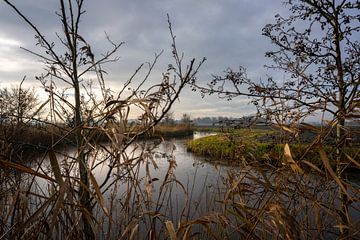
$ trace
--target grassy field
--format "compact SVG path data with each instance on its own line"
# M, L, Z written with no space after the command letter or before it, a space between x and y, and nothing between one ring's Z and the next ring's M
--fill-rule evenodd
M256 128L254 129L236 129L225 132L220 132L216 135L189 141L187 145L188 150L196 154L209 157L208 159L215 161L219 161L228 164L238 164L243 162L255 164L268 164L272 166L279 166L283 164L284 160L284 147L287 142L289 145L292 158L298 161L306 161L318 166L322 166L322 161L318 152L318 145L313 144L310 140L314 139L315 135L308 132L304 133L297 138L292 138L281 131L268 128ZM358 142L353 142L352 145L345 148L345 153L355 159L359 159L360 155ZM329 159L334 159L335 153L335 149L330 143L323 145Z

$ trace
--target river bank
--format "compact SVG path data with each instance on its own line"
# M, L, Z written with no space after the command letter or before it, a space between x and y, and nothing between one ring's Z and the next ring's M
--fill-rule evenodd
M321 236L327 240L339 235L336 225L338 207L337 194L338 186L326 177L314 174L304 175L296 174L284 166L274 169L247 165L240 167L214 163L214 158L200 156L187 151L186 142L193 138L173 138L160 141L153 139L142 140L133 142L120 158L116 159L109 151L111 144L105 144L105 148L96 148L97 153L90 156L88 165L97 167L92 170L93 182L98 183L90 189L94 198L102 198L94 209L93 216L100 223L94 227L98 238L114 238L125 232L127 227L137 223L137 238L146 239L151 230L164 239L168 237L164 227L171 223L180 237L185 230L201 239L210 239L214 233L224 232L218 239L237 239L249 236L259 239L263 236L272 236L280 231L285 232L294 227L297 235L301 238ZM35 177L23 173L21 179L22 188L11 187L20 194L28 194L29 190L35 197L39 196L51 203L56 201L51 199L54 183L44 178ZM63 153L56 154L57 162L66 170L68 164L72 162L77 153L76 149L64 149ZM102 183L108 174L112 162L116 162L118 171L109 178L117 184L104 186L109 191L100 193L97 186ZM50 159L44 158L41 162L41 176L54 177ZM354 219L354 225L348 227L356 235L358 213L358 204L354 202L348 216ZM75 167L63 172L62 177L72 184L76 179L76 163ZM62 204L59 211L70 217L74 212L71 204ZM2 198L5 207L11 204L13 192L6 191L10 193ZM71 219L64 222L59 229L60 234L66 232L66 227L72 227ZM195 132L193 139L205 139L213 134ZM283 224L279 227L271 225L272 220L280 216ZM249 142L260 133L247 134ZM353 199L359 199L357 191L351 191ZM65 198L63 202L68 203L72 198ZM43 221L36 221L39 226L43 226ZM31 207L29 207L29 214L34 214ZM4 216L12 216L5 211ZM4 183L3 190L8 189Z
M284 155L285 145L288 144L292 159L293 159L306 167L310 167L305 163L310 163L322 169L323 163L319 153L319 144L315 144L311 141L316 138L316 134L307 131L297 138L293 138L283 132L268 128L257 128L253 129L239 129L226 132L219 132L215 135L193 140L187 143L187 150L201 156L205 156L212 161L220 162L224 164L237 165L243 163L257 165L267 165L277 167L282 165L287 162ZM344 150L344 154L358 161L359 159L359 150L360 142L355 138ZM331 139L324 143L322 147L325 151L329 159L334 159L336 154L336 149L333 144L333 140ZM333 166L335 165L334 160L329 163Z
M41 154L47 152L50 148L61 149L73 146L76 146L76 137L74 133L74 129L60 125L45 124L29 125L25 124L19 125L3 125L0 126L0 131L1 151L6 158L16 162L21 162L28 161ZM160 124L153 129L138 137L138 139L147 140L145 139L183 137L192 136L194 130L192 125L166 125ZM95 144L100 143L106 143L111 141L111 132L106 129L84 127L84 133L90 141ZM132 137L133 135L129 130L129 133L123 133L128 137Z

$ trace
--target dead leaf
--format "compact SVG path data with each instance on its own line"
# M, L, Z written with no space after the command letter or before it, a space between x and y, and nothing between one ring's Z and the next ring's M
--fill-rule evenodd
M289 145L288 144L287 142L284 147L284 156L287 161L287 162L290 166L293 171L301 174L304 174L303 170L301 169L297 163L293 160Z

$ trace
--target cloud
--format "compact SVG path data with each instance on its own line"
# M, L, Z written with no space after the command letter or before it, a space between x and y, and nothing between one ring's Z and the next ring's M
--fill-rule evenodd
M219 74L228 67L236 68L240 65L247 67L249 76L254 79L264 78L267 73L263 66L267 61L264 56L265 51L271 49L271 43L261 35L261 29L267 23L273 21L273 16L279 12L285 12L280 0L276 1L260 0L255 1L249 0L155 0L151 1L141 0L126 1L112 0L103 1L89 0L85 2L86 12L81 22L81 29L80 33L91 45L95 55L99 56L111 47L105 37L105 32L116 42L125 41L126 43L118 53L120 60L103 67L110 73L107 77L109 85L116 92L142 62L152 61L155 52L165 51L159 61L150 79L154 82L159 81L168 64L172 62L170 45L171 41L167 24L167 14L170 15L179 51L185 53L185 61L194 57L199 60L205 56L207 60L200 70L198 77L199 83L206 84L211 78L211 74ZM41 52L35 45L34 33L9 7L1 2L0 15L0 27L4 35L0 35L0 82L4 83L20 81L22 74L28 75L30 80L43 69L36 58L19 49L19 45ZM244 115L253 111L251 107L243 102L248 100L242 99L226 102L215 97L201 99L199 95L187 89L181 97L181 102L175 106L175 111L180 113L188 110L193 115ZM13 1L20 10L34 22L50 41L56 41L56 32L61 34L62 29L59 24L59 18L55 13L58 9L57 1L39 0L33 0L21 1ZM142 80L140 75L138 81Z

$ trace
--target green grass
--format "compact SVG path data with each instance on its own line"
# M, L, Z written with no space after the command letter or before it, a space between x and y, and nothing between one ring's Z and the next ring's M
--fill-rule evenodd
M279 132L268 129L239 129L224 133L219 133L216 135L197 139L188 142L187 149L195 154L210 157L209 160L220 161L228 164L229 163L247 162L263 164L270 164L273 166L278 166L284 163L284 143L279 143L278 138ZM297 141L298 142L289 143L292 157L295 161L300 162L305 160L317 166L321 166L323 165L318 152L318 146L312 146L311 143ZM359 150L358 146L345 148L345 153L351 156L355 159L359 160ZM330 160L335 159L335 148L329 145L325 145L324 148ZM334 160L329 163L334 164Z
M224 133L220 133L216 135L202 138L190 141L187 145L187 149L195 154L212 157L214 159L224 161L241 161L247 158L253 159L258 158L264 154L267 150L269 148L269 144L259 142L256 138L268 136L275 133L271 130L257 129L239 129L237 130L230 130L230 132Z
M236 143L223 134L220 135L210 136L191 141L189 142L187 146L188 150L189 150L199 155L207 156L212 157L219 159L233 159L235 156Z

